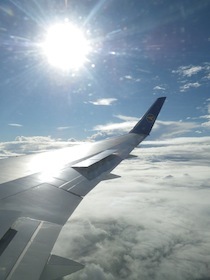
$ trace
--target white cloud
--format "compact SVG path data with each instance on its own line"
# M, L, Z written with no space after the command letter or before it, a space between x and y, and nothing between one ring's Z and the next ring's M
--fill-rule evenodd
M200 124L196 122L192 122L188 121L187 122L181 121L157 121L155 127L154 126L154 131L157 130L159 130L159 137L162 138L171 138L183 135L185 135L188 133L193 132L199 128L200 128Z
M152 89L156 90L160 90L165 91L165 88L162 86L156 86Z
M94 139L98 139L97 135L98 135L100 139L102 135L104 139L108 135L113 135L121 133L126 133L132 129L139 120L139 118L129 116L121 115L115 115L113 116L119 119L124 121L122 122L117 122L109 123L101 125L96 125L93 129L93 131L99 131L95 134L94 135Z
M126 75L125 78L125 79L132 80L134 78L130 75Z
M17 137L16 137L15 141L7 142L0 142L0 158L3 158L12 156L16 156L24 154L28 154L36 152L51 150L67 147L77 144L78 144L78 142L72 141L62 141L58 139L54 139L49 136L48 137L40 136L35 136L27 137L23 136L19 136Z
M142 80L140 78L136 78L130 75L126 75L124 76L119 78L120 81L126 80L129 81L139 82Z
M10 123L7 125L14 127L22 127L23 125L16 123Z
M50 142L55 142L56 140L51 138L51 136L17 136L15 139L15 141L22 142L34 143L34 142L38 143L37 142L41 143L40 142L42 143L45 142L49 143Z
M196 74L202 70L203 68L200 66L189 66L187 69L187 66L184 70L183 68L183 75L186 76L191 77L191 76Z
M178 74L179 77L178 82L182 84L184 84L180 87L180 91L183 92L184 92L192 88L197 88L208 83L210 78L210 67L209 63L205 62L207 63L202 63L202 65L186 65L178 67L177 69L172 71L172 73L177 74Z
M127 121L128 122L116 123L110 123L103 125L98 125L93 128L93 130L106 131L108 133L110 132L111 133L119 131L123 132L126 131L126 132L134 126L135 122L131 122Z
M209 121L202 123L201 126L206 128L210 128L210 119Z
M67 130L71 128L68 126L60 126L62 127L57 127L57 130L63 131L61 130Z
M191 88L197 88L201 86L202 85L198 82L193 82L195 83L187 83L180 87L180 91L183 92L184 92Z
M132 121L137 122L139 119L138 118L129 116L121 115L114 115L115 117L121 120L127 121L131 121L134 122Z
M144 279L153 279L162 280L166 279L181 280L190 279L194 280L207 278L210 274L210 226L209 221L210 179L209 166L210 154L208 153L210 137L200 138L184 138L147 143L133 153L139 156L123 162L114 172L123 177L113 180L103 182L97 187L85 198L64 229L54 251L86 264L85 269L65 279L95 279L118 280L129 279L133 280Z
M180 121L163 121L157 120L154 126L152 136L150 137L159 138L167 138L184 135L185 134L190 132L194 132L196 130L201 127L200 123L187 121L188 122ZM107 135L111 135L128 132L137 123L138 119L136 118L125 116L118 115L117 117L126 121L119 123L110 123L102 125L98 125L93 128L93 130L100 132L102 132L104 136Z
M102 140L108 137L107 136L108 133L103 131L97 131L97 132L90 136L87 140L92 141L98 140L96 141Z
M94 105L109 106L113 104L113 103L117 101L117 99L115 98L101 98L103 99L99 99L95 101L90 101L89 103L93 104Z
M209 73L204 77L208 80L210 80L210 73Z
M209 127L210 129L210 101L209 103L210 99L205 100L208 102L206 106L207 112L209 114L198 117L201 119L205 119L208 120L204 122L200 125L203 127L208 129Z
M180 137L168 139L152 141L146 141L141 144L145 146L148 146L146 145L159 146L169 146L172 148L175 144L175 146L184 145L183 148L184 150L186 147L186 145L196 145L200 143L205 145L210 139L210 137L206 136L207 137Z
M203 70L203 67L201 66L197 66L190 65L186 66L180 66L178 69L178 70L171 71L174 73L178 73L178 74L183 76L190 77L197 74L198 73Z
M139 119L135 117L120 115L113 115L117 118L124 121L124 122L119 123L119 122L105 124L103 125L97 125L92 129L95 131L97 131L103 134L103 136L111 135L117 133L121 133L126 132L126 133L137 123ZM101 134L100 135L101 137Z

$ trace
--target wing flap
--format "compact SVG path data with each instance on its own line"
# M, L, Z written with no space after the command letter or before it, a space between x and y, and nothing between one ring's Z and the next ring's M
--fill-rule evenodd
M73 168L87 168L97 163L106 158L110 155L115 153L117 151L114 149L109 149L111 150L106 150L91 157L90 157L87 159L72 165Z
M20 212L16 211L12 211L0 210L0 222L1 220L0 229L0 244L3 237L12 225L17 219L20 215Z
M7 247L4 251L1 256L1 262L0 279L14 280L17 279L29 279L31 280L39 278L42 271L52 249L55 241L61 229L61 226L54 224L42 221L35 220L27 218L19 218L13 225L10 230L17 232ZM33 266L29 265L29 264L33 263Z
M48 279L52 280L60 278L73 273L84 268L84 265L81 264L72 260L64 258L59 256L53 255L51 255L45 267L41 276L40 280L44 280Z

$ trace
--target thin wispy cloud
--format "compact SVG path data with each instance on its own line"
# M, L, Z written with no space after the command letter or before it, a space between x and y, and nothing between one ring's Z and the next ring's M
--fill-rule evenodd
M208 73L205 77L205 79L210 80L210 73Z
M201 86L202 85L198 82L193 82L195 83L187 83L180 87L180 91L183 92L184 92L192 88L197 88Z
M100 131L104 133L105 131L107 134L111 134L116 132L120 133L124 132L128 132L139 120L139 118L129 116L121 115L115 115L113 116L119 119L119 120L123 120L123 122L114 122L95 126L93 129L93 131Z
M152 89L160 91L165 91L165 87L161 86L157 85L159 86L156 86Z
M159 138L163 139L164 138L170 138L185 135L188 133L192 133L196 130L201 127L200 123L196 122L176 121L157 121L157 124L155 128L154 126L154 129L158 129L159 133Z
M199 119L204 120L205 120L205 121L201 123L201 127L206 128L204 129L209 129L210 127L210 100L209 98L205 101L207 102L206 107L207 114L205 115L200 116Z
M208 62L204 62L206 63L201 63L201 65L183 65L172 71L173 74L177 74L178 76L178 83L181 84L179 87L180 92L186 92L192 89L195 89L200 87L203 85L207 85L210 75L210 66Z
M93 129L93 131L98 131L106 134L107 135L115 133L127 133L139 120L139 118L129 116L121 115L114 115L114 117L119 118L117 119L124 121L122 122L114 122L100 125L96 125Z
M113 103L117 101L117 99L115 98L101 98L103 99L98 99L95 101L89 101L89 103L90 103L97 106L109 106L113 104Z
M171 71L174 73L178 73L180 75L184 77L190 77L197 74L198 73L203 70L203 67L201 66L197 66L190 65L186 66L181 66L176 70Z
M2 158L20 155L43 151L53 150L66 147L71 147L72 145L79 144L74 140L76 139L70 139L67 141L62 141L59 139L55 139L49 136L33 136L29 137L23 136L17 136L14 141L4 142L0 142L0 158Z
M36 143L39 142L39 143L42 142L47 142L47 143L51 142L55 142L56 140L52 138L50 137L52 136L17 136L15 139L15 141L20 142Z
M120 115L115 115L113 116L121 120L127 121L131 122L129 121L136 122L140 119L139 118L128 116L122 115L118 114Z
M208 121L207 121L201 124L201 126L206 128L210 128L210 120Z
M209 63L205 62L200 65L183 65L172 71L173 74L177 74L178 76L178 83L181 83L180 90L181 92L185 92L193 88L195 88L195 89L209 82L210 72L210 67Z
M131 76L133 75L128 75L130 74L126 75L122 77L119 78L120 82L121 81L125 80L126 82L126 80L132 82L130 81L136 82L140 82L141 80L141 78L137 77L138 78Z
M57 130L63 131L61 130L66 130L70 129L70 126L59 126L61 127L57 127Z
M201 128L201 123L199 122L187 121L165 121L157 120L154 126L152 136L150 137L159 138L169 138L177 136L181 136L186 134L189 133L193 133L200 128ZM118 115L118 119L119 118L125 121L124 122L118 123L117 122L109 123L102 125L98 125L93 128L94 131L102 132L104 136L105 135L113 135L119 133L123 133L127 132L135 125L138 120L137 118L130 117ZM97 140L97 137L93 138ZM101 135L100 132L99 135Z
M24 126L18 123L9 123L8 125L12 127L22 127Z
M119 131L123 132L124 131L128 132L127 131L132 128L135 123L133 122L124 122L122 123L110 123L103 125L98 125L93 128L93 130L98 131L105 131L110 132Z

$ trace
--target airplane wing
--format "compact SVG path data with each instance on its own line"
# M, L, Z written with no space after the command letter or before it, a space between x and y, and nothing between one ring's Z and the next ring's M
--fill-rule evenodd
M142 118L128 134L94 143L86 143L86 144L44 153L9 158L0 161L0 279L15 280L31 280L44 279L51 280L59 278L72 273L84 267L83 265L72 260L63 258L52 254L52 249L63 226L87 193L101 181L105 179L110 173L122 160L126 158L135 147L148 136L163 105L166 97L162 97L157 99Z

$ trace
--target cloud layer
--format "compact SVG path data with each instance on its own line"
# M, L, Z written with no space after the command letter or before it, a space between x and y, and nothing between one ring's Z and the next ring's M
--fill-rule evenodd
M172 140L155 142L151 141L144 144L142 148L136 149L134 153L139 158L132 158L123 162L114 172L123 177L102 183L86 197L65 227L56 246L55 251L85 264L85 269L65 279L85 279L110 280L127 279L131 280L164 279L209 279L210 271L210 227L209 218L210 208L209 204L210 198L209 145L210 137L202 138L179 138Z
M208 116L206 116L205 121L201 123L197 121L189 121L191 120L183 121L163 121L157 120L154 126L152 136L150 137L157 139L157 137L162 139L180 136L185 135L188 133L193 133L193 134L203 128L208 129L209 127L209 121L206 122L206 119L208 119ZM103 125L99 125L95 126L93 130L98 132L91 137L91 139L95 139L107 137L107 135L115 135L121 133L126 133L137 123L138 119L124 116L119 115L121 116L115 116L118 118L124 121L122 122L118 122L108 123Z
M60 148L67 147L74 145L78 143L73 139L69 139L69 141L62 141L58 139L54 139L49 136L48 137L44 136L34 136L28 137L22 136L18 136L14 141L8 142L0 142L0 159L3 158L13 156L19 156L24 154L28 154L37 152L41 152L49 150L52 150Z

